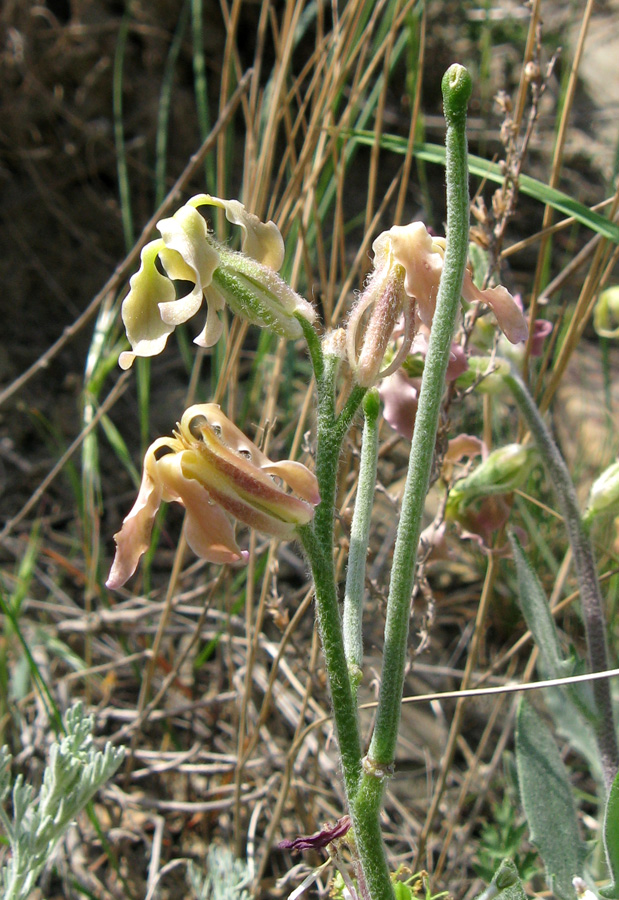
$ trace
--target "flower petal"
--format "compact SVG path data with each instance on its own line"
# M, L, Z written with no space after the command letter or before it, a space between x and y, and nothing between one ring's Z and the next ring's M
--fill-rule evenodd
M528 325L523 314L514 298L506 288L500 285L496 287L483 290L478 289L474 284L471 273L467 267L465 271L462 295L467 302L479 301L489 306L492 310L502 331L510 342L515 344L528 339Z
M284 460L279 462L262 465L262 469L267 473L283 479L286 483L299 497L315 506L320 503L317 478L306 466L298 462L290 460Z
M423 223L415 222L404 226L393 226L389 232L394 257L396 262L404 268L406 273L404 284L406 293L417 300L417 308L420 320L427 326L431 326L443 264L443 254Z
M175 295L174 287L168 278L158 272L155 263L158 254L164 247L163 241L158 239L147 244L141 252L141 265L139 270L130 280L130 290L122 305L122 318L133 353L125 353L121 355L120 363L122 368L129 368L135 356L148 357L159 354L164 348L170 333L174 330L174 326L164 322L161 317L159 304L165 304L173 299Z
M553 331L553 323L548 320L542 319L536 319L533 325L533 336L531 346L531 356L538 357L542 356L546 339Z
M186 321L196 313L202 303L203 291L211 282L213 273L219 264L219 254L208 240L206 222L200 214L193 206L185 205L171 217L158 222L157 227L161 234L167 251L176 251L180 260L171 253L162 253L162 261L170 278L184 278L194 282L194 289L185 296L159 306L162 321L175 326Z
M223 323L218 315L218 311L222 310L225 305L224 300L220 293L211 284L205 291L205 296L207 303L207 317L205 325L203 329L194 339L195 344L204 348L208 348L214 346L218 341L223 331Z
M170 446L169 440L164 438L157 441L150 447L145 456L142 480L138 496L131 510L124 520L120 531L114 537L117 546L114 561L105 585L110 589L115 590L121 587L134 574L140 558L149 547L154 520L162 500L162 486L157 473L155 451L161 446Z
M208 492L203 485L183 474L182 460L186 450L182 452L165 456L157 463L160 478L165 488L165 499L178 501L184 505L186 509L184 532L189 546L196 555L212 563L223 564L237 563L243 561L243 553L236 543L233 526L224 512L212 502Z
M378 388L380 396L384 404L384 418L393 429L408 441L412 439L418 403L418 380L415 382L407 377L402 370L399 370L381 382Z
M226 217L230 223L240 226L243 231L242 246L242 251L252 258L278 272L284 261L285 249L283 239L277 225L272 221L264 223L255 215L246 210L245 206L238 200L225 200L205 194L201 194L190 199L189 203L196 206L203 205L215 206L224 209Z
M300 836L293 840L287 839L281 841L278 845L280 849L289 849L295 852L299 852L303 850L316 850L325 848L331 843L341 838L348 832L351 827L351 819L349 815L345 815L336 822L335 825L325 825L322 830L314 834L306 836Z

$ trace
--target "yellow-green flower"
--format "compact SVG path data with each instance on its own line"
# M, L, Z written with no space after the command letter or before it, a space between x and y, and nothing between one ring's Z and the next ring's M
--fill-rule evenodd
M218 314L227 302L234 313L257 325L270 328L283 337L296 340L303 332L295 316L300 315L313 323L316 317L314 307L294 291L277 273L284 261L284 243L275 222L263 223L237 200L222 200L203 193L192 198L172 216L156 223L162 237L149 243L142 249L140 270L130 279L130 290L122 305L122 317L132 350L121 354L119 362L122 368L129 368L136 356L149 357L162 352L169 336L176 326L187 321L197 313L205 299L208 306L206 324L194 341L200 346L209 347L216 343L222 333L222 324ZM230 223L240 226L243 232L241 252L233 251L217 241L208 231L206 221L197 209L204 205L223 208ZM177 297L174 281L189 282L192 286L188 293Z
M135 503L115 538L117 550L106 586L112 590L121 587L135 572L140 558L149 546L154 520L162 501L175 501L186 507L185 536L190 547L198 556L215 563L240 563L247 558L236 542L232 517L257 530L283 539L293 537L296 527L309 523L320 500L316 478L303 464L289 460L274 463L263 453L224 415L217 404L198 404L187 409L172 437L159 438L149 447L144 460L142 483ZM294 493L288 493L279 482L285 482Z

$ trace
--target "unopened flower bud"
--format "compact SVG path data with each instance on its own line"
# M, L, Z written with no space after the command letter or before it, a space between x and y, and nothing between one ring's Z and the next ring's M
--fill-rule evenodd
M513 443L494 450L477 468L466 477L457 482L450 492L448 500L448 509L454 512L477 498L494 495L506 494L522 486L530 474L532 464L536 456L535 449Z
M586 512L584 516L585 522L589 523L598 515L619 512L619 460L612 464L596 479L591 488Z
M615 338L619 337L619 286L612 286L601 293L596 303L594 310L594 327L598 335L605 338Z
M342 360L346 359L346 332L344 328L337 328L332 330L328 330L324 335L322 341L322 346L323 354L327 357L335 357Z
M394 226L374 241L374 269L350 316L347 329L347 345L350 364L359 384L367 386L395 371L407 356L415 330L420 323L429 329L432 324L444 261L446 238L433 237L420 221L403 226ZM461 294L466 303L479 302L491 307L500 328L511 342L517 343L527 338L528 328L522 312L510 293L502 286L481 290L474 285L471 267L466 267ZM404 317L404 338L393 361L381 371L384 355L400 317ZM368 317L362 340L359 340L362 320L367 311Z
M217 303L225 302L233 313L255 325L267 328L287 339L296 339L302 336L302 328L295 315L299 315L311 322L317 317L313 306L298 294L272 269L244 254L219 247L220 264L214 272L211 283L205 290L206 301Z

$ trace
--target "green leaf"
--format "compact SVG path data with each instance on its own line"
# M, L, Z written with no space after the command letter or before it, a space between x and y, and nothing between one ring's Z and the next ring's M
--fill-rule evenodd
M619 900L619 772L613 781L606 806L604 822L604 842L609 870L612 880L610 885L600 890L600 894L609 900Z
M517 537L511 532L510 539L516 568L518 585L518 600L528 627L543 658L546 676L552 678L567 677L573 673L572 661L566 661L560 645L553 617L551 613L545 592L524 551Z
M546 726L530 704L523 698L519 704L516 735L516 755L521 797L531 833L531 840L538 847L546 868L547 877L551 890L563 900L574 900L576 894L571 879L579 872L584 850L579 837L575 805L567 773L554 740Z
M413 893L411 889L408 885L401 881L396 881L393 885L394 893L396 900L412 900L413 896Z
M619 226L561 191L550 187L542 182L529 176L521 174L518 180L519 191L558 211L569 217L573 217L582 224L615 243L619 243ZM505 177L499 165L474 155L468 155L468 168L470 173L500 184L504 182ZM413 146L413 155L420 160L445 166L445 147L428 143L418 143ZM380 137L380 148L399 154L406 154L407 140L399 136L385 134ZM372 131L355 129L341 132L341 137L352 137L362 144L373 145L376 139L376 134Z
M560 678L580 674L584 671L584 663L573 653L567 660L561 647L554 620L550 610L545 592L532 566L516 536L512 533L510 539L516 568L518 585L518 600L528 627L540 652L540 671L543 678ZM578 728L582 726L581 715L590 721L595 717L593 698L589 685L569 685L561 694L562 698L569 701L571 706L580 714Z

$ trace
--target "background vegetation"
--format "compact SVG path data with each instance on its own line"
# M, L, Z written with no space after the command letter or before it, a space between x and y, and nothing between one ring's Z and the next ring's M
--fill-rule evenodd
M123 766L61 845L43 880L44 897L177 897L184 858L202 863L212 842L228 845L248 863L255 896L288 896L313 860L300 861L277 849L280 837L312 832L341 815L337 766L305 564L298 548L249 537L250 565L245 572L207 566L177 550L181 520L174 509L162 516L148 563L125 591L113 596L103 587L120 521L132 504L144 447L171 428L191 400L216 402L274 457L312 454L310 368L296 348L234 322L212 354L194 353L192 327L178 329L165 354L122 375L116 364L124 340L117 311L153 222L197 191L241 199L254 213L278 222L287 244L286 277L319 307L324 323L342 321L370 266L369 247L380 230L418 217L442 233L445 176L436 152L443 139L439 78L453 60L467 65L475 84L469 132L471 154L501 164L499 186L474 173L475 239L500 262L502 281L555 325L545 356L530 369L531 383L553 422L583 498L592 477L617 454L615 347L592 330L591 315L601 287L612 282L616 251L616 15L611 4L409 2L353 0L341 4L188 0L119 3L91 0L8 1L0 14L0 147L3 341L0 347L0 481L3 523L0 535L0 744L9 744L17 770L37 785L58 711L80 698L95 717L97 738L129 747ZM425 699L405 704L396 776L389 786L385 828L392 859L429 872L433 889L472 898L509 854L533 889L541 887L542 865L527 839L512 762L515 698L509 693L456 700L443 692L533 679L536 658L517 603L514 564L451 535L451 558L426 565L416 600L407 695ZM540 468L515 500L513 521L529 535L527 551L554 607L562 643L582 647L582 630L565 536ZM408 445L383 424L375 529L369 565L368 652L378 654L389 562ZM467 399L451 407L450 434L473 430L493 446L518 438L517 414L500 401ZM595 786L584 758L562 735L563 755L580 798L582 835L596 829ZM600 526L595 534L611 624L617 607L617 537ZM351 440L342 466L339 533L343 552L348 538L359 445ZM519 172L538 180L519 192L513 189ZM618 641L614 623L608 636L614 659ZM377 686L365 684L368 704ZM587 212L599 203L600 220Z

